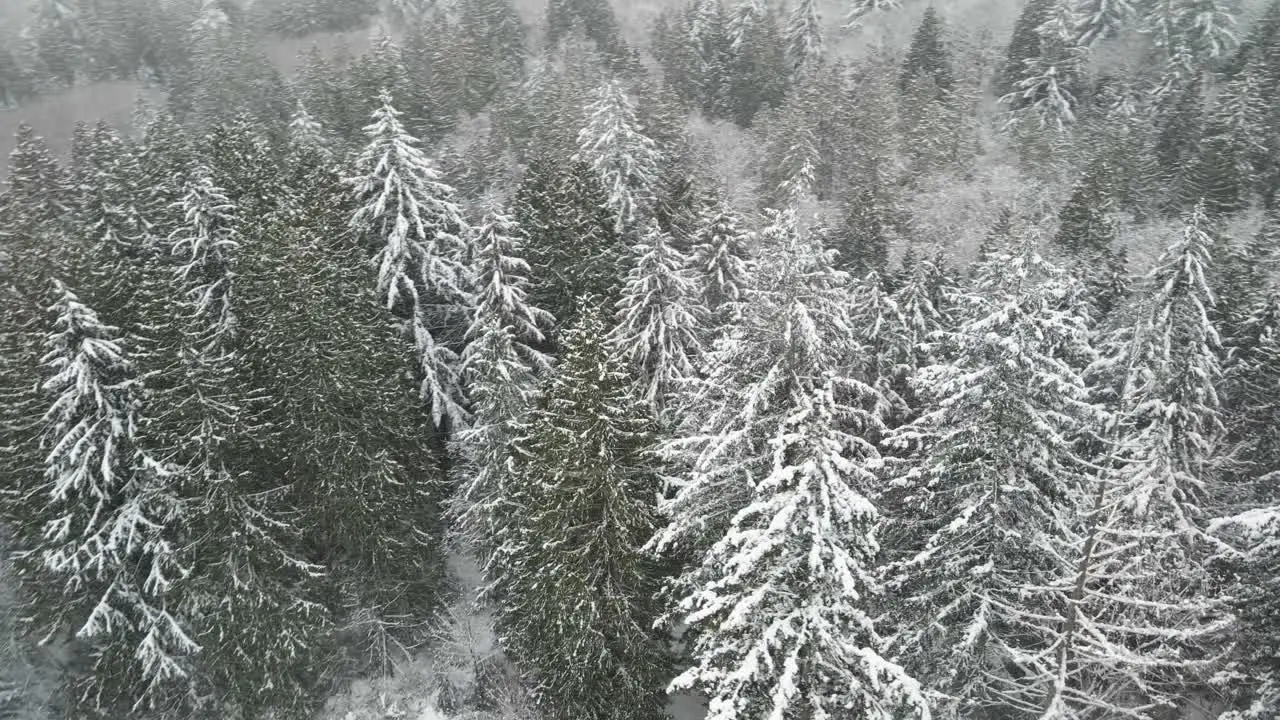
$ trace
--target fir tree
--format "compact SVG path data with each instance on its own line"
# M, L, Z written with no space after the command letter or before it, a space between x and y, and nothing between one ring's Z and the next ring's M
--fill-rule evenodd
M1108 251L1113 247L1118 233L1115 221L1110 214L1114 205L1111 189L1108 184L1106 159L1099 159L1075 185L1066 205L1060 210L1058 231L1053 240L1054 244L1070 255L1077 257L1092 257Z
M794 72L798 72L807 66L822 60L825 53L825 46L822 28L822 21L816 0L800 0L792 10L788 19L786 31L787 47L787 54Z
M1050 544L1059 526L1072 520L1072 507L1065 502L1086 472L1072 444L1100 415L1088 396L1082 370L1092 355L1087 324L1064 300L1071 288L1061 272L1045 263L1026 242L993 254L980 266L974 291L963 298L964 323L942 334L951 362L922 367L911 384L927 405L920 417L891 433L887 444L911 454L895 473L902 511L895 520L895 539L911 550L894 568L893 592L905 599L904 622L897 635L897 651L936 695L939 715L949 717L1034 707L1046 679L1026 669L1046 648L1029 644L1018 625L1051 609L1029 590L1047 582L1058 565Z
M194 690L190 658L199 651L187 620L168 601L188 574L174 545L173 526L181 511L171 485L172 469L149 455L139 441L144 391L118 330L105 324L69 290L54 281L53 332L47 337L44 361L47 375L40 388L49 405L42 419L41 446L46 451L41 482L19 490L19 575L36 602L37 622L41 632L54 634L67 629L93 648L94 664L78 681L82 711L161 710Z
M215 185L207 168L197 168L188 184L183 203L185 225L170 238L171 251L178 259L179 278L189 289L193 320L206 331L202 346L198 350L216 355L236 334L236 320L233 300L234 266L233 257L239 244L236 207L220 188Z
M420 359L422 396L430 403L435 422L458 425L465 420L456 373L456 353L442 341L451 317L466 303L464 267L468 227L453 199L453 189L442 181L438 171L401 124L389 94L383 93L372 123L365 129L369 142L355 162L355 174L345 180L359 205L350 225L376 246L377 288L387 309L406 319Z
M622 359L608 348L603 314L593 301L582 308L579 321L564 337L565 350L554 379L532 416L527 433L517 442L523 451L503 502L521 510L512 517L513 527L498 557L500 591L505 599L497 621L504 643L535 684L535 696L551 717L599 719L663 717L661 685L669 666L660 640L651 628L658 611L652 600L658 588L655 563L639 550L657 526L655 499L661 487L653 461L646 453L655 435L644 408L631 394L632 380Z
M100 123L92 130L87 155L78 173L74 221L76 231L85 241L76 271L81 286L97 311L112 319L127 335L136 336L144 333L138 306L142 304L147 267L156 251L156 239L143 212L144 206L135 199L140 195L138 185L141 175L136 155L108 125Z
M662 156L653 140L646 136L637 119L635 108L620 84L613 80L598 88L586 110L588 121L578 135L578 151L573 160L590 165L608 196L608 205L617 218L617 231L635 229L651 210Z
M701 292L701 302L711 317L719 320L722 324L737 317L752 285L754 273L753 263L746 246L749 234L741 227L742 219L728 207L705 209L700 216L690 256L690 267L696 274Z
M521 256L522 232L510 216L491 210L481 224L477 241L477 254L471 275L476 294L476 306L462 357L462 373L476 420L457 437L466 461L454 511L463 532L485 560L506 540L505 530L514 509L501 505L512 462L511 445L523 428L524 417L537 397L537 380L551 368L550 358L538 349L546 345L546 333L555 321L551 314L530 304L528 294L530 267Z
M618 353L631 362L641 382L640 398L649 406L655 417L660 417L669 397L682 383L695 376L697 359L703 349L700 337L706 321L706 308L701 305L692 274L688 271L689 259L673 246L671 238L652 221L641 239L633 248L632 265L625 279L617 305L618 321L612 339Z
M936 87L945 94L952 91L955 83L950 58L943 41L943 22L932 5L927 8L919 26L914 35L903 66L899 81L900 88L905 92L916 78L923 77L931 79Z
M889 716L907 707L914 716L929 717L917 684L883 655L884 644L869 609L878 588L870 578L875 572L877 511L871 500L880 459L873 440L883 430L878 393L859 378L845 373L856 350L841 307L843 275L830 269L827 253L797 231L793 212L772 213L763 234L774 261L760 277L768 284L755 292L742 326L719 346L711 377L686 400L691 419L686 435L668 444L664 453L681 463L675 496L664 507L669 522L652 543L660 551L695 552L697 557L673 588L679 597L672 617L693 631L693 666L674 681L671 688L697 687L710 697L709 718L734 718L742 715L851 712Z

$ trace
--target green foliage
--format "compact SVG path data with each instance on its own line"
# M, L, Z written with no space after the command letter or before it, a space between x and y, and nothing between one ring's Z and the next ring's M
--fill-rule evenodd
M610 308L619 288L625 248L616 232L616 218L605 206L606 198L589 167L579 163L557 166L548 159L534 159L517 191L514 202L516 219L527 235L527 254L535 279L529 295L531 304L553 313L561 328L573 323L580 311L576 298L586 295Z
M608 0L549 0L546 13L546 41L551 46L579 31L595 44L598 51L610 56L621 57L626 51L615 16Z
M925 77L931 79L936 87L943 93L951 92L955 84L950 57L943 40L944 24L932 5L926 11L914 35L902 68L899 84L904 93L910 88L912 81L918 77Z
M508 541L495 560L501 567L497 587L502 599L497 623L505 646L533 681L537 700L551 718L595 720L657 720L663 716L662 690L670 668L660 635L651 628L658 614L655 597L660 581L657 564L640 550L657 528L656 498L661 487L655 460L647 453L656 436L647 411L631 394L634 382L623 361L606 343L607 328L597 298L580 308L576 325L563 336L564 351L555 377L532 416L527 434L518 443L522 450L505 502L518 509Z

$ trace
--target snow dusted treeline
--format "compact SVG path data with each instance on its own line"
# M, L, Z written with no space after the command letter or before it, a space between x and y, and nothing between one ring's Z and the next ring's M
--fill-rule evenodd
M81 124L66 165L24 126L1 197L0 528L4 542L0 712L110 718L456 717L658 720L692 697L710 719L1268 719L1280 712L1278 634L1280 318L1272 275L1280 234L1280 4L1244 30L1218 1L1029 2L1000 58L987 41L952 38L939 12L926 12L907 52L846 65L829 56L823 3L697 2L660 18L652 35L658 78L624 40L606 3L557 0L548 6L546 45L531 57L515 10L500 0L461 0L436 13L400 6L403 33L337 65L316 53L290 84L255 65L246 16L206 2L186 30L204 62L173 82L168 106L139 108L137 137ZM1134 68L1103 76L1091 53L1118 41L1142 46ZM726 137L746 145L749 177L721 183ZM897 3L845 3L849 32ZM949 235L979 238L973 259Z

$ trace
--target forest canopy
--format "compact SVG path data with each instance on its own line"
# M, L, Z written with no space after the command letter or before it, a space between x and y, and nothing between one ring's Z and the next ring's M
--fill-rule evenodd
M1280 716L1280 391L1280 0L1025 0L997 33L960 20L957 3L884 0L686 0L621 7L604 0L299 0L36 0L18 32L0 34L0 105L9 116L106 81L146 90L127 126L85 116L65 142L25 122L17 129L0 205L0 718L731 720L1267 720ZM281 41L315 40L288 74L269 58ZM892 23L912 27L900 47L877 34Z

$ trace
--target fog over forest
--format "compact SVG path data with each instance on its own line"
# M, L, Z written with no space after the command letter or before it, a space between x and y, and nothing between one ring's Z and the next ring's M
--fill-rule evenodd
M0 0L0 596L0 720L1279 720L1280 704L1280 0Z

